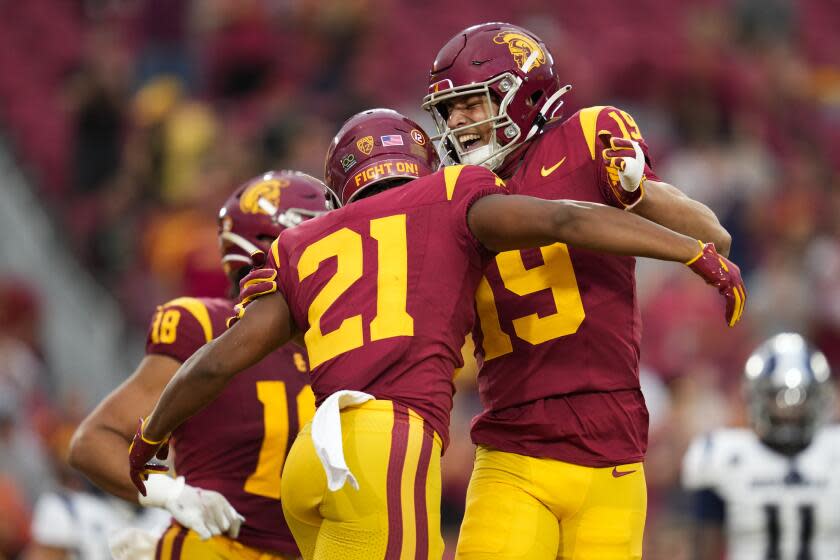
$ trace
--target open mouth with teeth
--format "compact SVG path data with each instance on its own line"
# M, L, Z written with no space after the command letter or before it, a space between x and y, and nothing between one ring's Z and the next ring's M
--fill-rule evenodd
M480 147L480 142L481 138L479 134L471 133L467 133L459 136L458 140L464 150L468 152L476 148Z

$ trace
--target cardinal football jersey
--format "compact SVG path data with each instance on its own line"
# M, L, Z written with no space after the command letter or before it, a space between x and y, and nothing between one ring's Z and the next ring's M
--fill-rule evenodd
M472 294L492 254L482 246L467 227L467 212L473 202L486 195L508 193L501 180L488 170L473 166L455 166L353 203L281 233L271 248L268 266L277 269L277 285L288 302L295 324L303 331L310 362L313 390L319 403L335 391L347 389L365 391L380 399L395 401L418 412L446 442L453 391L452 372L463 365L460 350L475 318Z
M840 427L832 426L819 431L810 446L794 457L781 455L761 443L755 433L746 429L724 429L696 438L684 457L682 479L685 488L693 491L710 493L722 503L722 508L704 508L703 521L711 521L709 510L718 510L716 522L721 522L725 528L727 544L727 557L731 560L762 560L770 558L781 560L840 558L840 472L836 469L840 462Z
M304 350L291 343L272 353L257 364L235 376L215 401L181 425L172 435L176 472L186 478L188 484L221 493L245 519L238 540L246 546L285 553L297 553L297 547L284 520L280 501L281 481L280 475L289 448L299 430L314 415L314 397L308 385L308 371ZM225 320L233 314L233 305L228 299L178 298L159 307L152 321L147 338L146 354L162 354L183 362L197 350L225 330Z
M476 294L479 319L475 335L479 364L479 388L484 410L473 422L473 442L508 452L560 460L586 466L601 467L642 461L646 447L648 417L638 378L640 319L635 292L635 259L573 248L560 243L540 248L500 253L488 268ZM616 173L603 164L598 131L638 141L646 155L648 149L631 115L614 107L591 107L550 128L536 139L508 185L512 193L547 199L571 199L623 207L615 193L620 187ZM647 166L646 177L656 179Z

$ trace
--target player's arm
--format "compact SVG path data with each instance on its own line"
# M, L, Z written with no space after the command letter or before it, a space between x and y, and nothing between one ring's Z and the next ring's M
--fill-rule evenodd
M287 304L280 291L263 296L250 303L247 310L235 324L223 334L201 348L182 365L165 389L151 414L135 434L129 453L131 477L136 487L145 495L146 489L143 482L147 470L145 466L163 447L170 433L187 419L215 399L235 374L249 367L292 338L297 333ZM208 445L213 445L212 434L208 434Z
M616 254L647 257L671 261L688 262L698 254L698 243L696 239L675 232L643 218L602 204L565 200L545 200L519 195L489 195L473 203L468 215L469 227L478 240L486 247L494 251L502 251L543 246L559 242L582 248Z
M698 241L628 212L596 203L561 200L552 201L522 196L492 194L479 199L470 207L467 219L469 227L477 239L487 248L496 251L503 251L541 246L559 242L586 249L621 255L630 255L682 262L709 284L714 286L726 300L725 317L729 327L734 326L743 314L746 300L746 292L737 266L716 253L713 245L698 243Z
M602 166L598 170L599 181L603 187L607 202L627 209L677 232L714 244L718 253L727 257L732 239L712 211L704 205L689 198L673 186L661 181L652 170L647 145L637 124L629 114L614 107L584 109L580 115L598 113L592 129L590 124L583 127L597 132ZM598 158L593 135L586 140L593 143L590 148L594 160Z
M694 492L692 496L692 510L694 521L692 536L692 546L695 560L718 560L724 556L725 541L724 532L725 509L723 501L712 489L702 489Z
M163 355L152 354L145 356L131 377L111 393L83 421L71 440L69 463L103 490L128 501L137 502L138 496L125 467L124 453L136 429L138 419L147 415L152 409L167 383L172 379L181 364L177 359Z
M677 188L665 182L648 180L645 183L645 195L636 205L632 207L631 211L670 229L698 239L713 243L718 253L724 256L728 256L731 244L731 236L720 223L714 212L705 205L688 197Z
M138 419L148 414L167 384L181 365L180 360L161 354L149 354L141 362L131 377L115 390L81 423L71 442L69 463L102 489L123 499L150 507L160 507L169 511L181 525L194 530L203 539L226 532L235 538L243 519L221 494L186 484L183 476L175 479L163 474L156 475L150 482L154 489L151 494L140 499L125 467L124 454L136 429Z

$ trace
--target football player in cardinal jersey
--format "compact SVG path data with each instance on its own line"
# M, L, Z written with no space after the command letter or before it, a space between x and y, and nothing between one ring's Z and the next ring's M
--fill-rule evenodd
M648 414L639 384L640 317L635 294L635 259L557 243L537 249L501 253L487 270L476 295L479 320L475 334L479 372L478 384L484 410L473 422L472 439L478 446L457 553L458 558L538 558L615 559L640 558L646 510L646 487L642 463L647 445ZM731 240L710 209L688 198L653 174L643 134L630 114L613 106L589 107L562 121L557 115L569 86L561 87L551 55L542 40L523 28L503 23L488 23L467 28L448 41L434 60L424 105L436 122L445 163L480 164L496 171L514 193L549 199L568 199L602 203L630 211L681 233L707 241L725 256ZM743 312L746 295L740 287L726 313L732 327Z
M378 108L351 117L334 139L326 159L326 179L335 211L282 233L271 247L266 268L253 271L242 282L242 307L237 323L184 364L163 393L155 409L137 431L128 457L133 480L141 489L149 461L164 449L170 433L219 394L234 374L301 332L306 343L318 409L312 422L300 432L287 458L282 495L284 514L305 559L440 558L443 550L440 528L440 456L447 443L453 371L463 365L460 349L476 318L472 299L485 267L498 251L566 242L589 248L685 262L731 301L742 283L736 266L690 238L633 215L600 204L546 200L510 195L503 182L485 167L453 165L433 174L439 163L429 139L416 123L393 111Z
M772 337L759 346L746 362L744 383L751 428L721 429L697 438L690 446L683 463L683 485L695 494L693 512L697 523L693 549L698 560L716 560L725 557L731 560L824 560L840 558L840 456L840 427L826 424L832 415L834 393L827 359L798 334L784 333Z
M197 350L226 330L225 321L232 314L234 303L228 299L182 297L159 306L149 328L145 356L132 376L112 393L86 418L74 437L70 458L73 465L104 490L130 501L170 510L175 522L158 543L158 558L191 558L265 558L298 557L298 549L282 518L280 473L293 437L314 413L314 397L309 386L308 370L304 349L292 344L277 349L233 379L214 403L188 420L172 436L176 479L161 473L150 475L145 494L138 495L125 467L125 452L141 417L146 416L177 369ZM325 211L324 183L295 171L277 171L261 175L239 187L219 212L219 233L223 265L236 293L239 281L253 265L252 255L263 254L279 233Z

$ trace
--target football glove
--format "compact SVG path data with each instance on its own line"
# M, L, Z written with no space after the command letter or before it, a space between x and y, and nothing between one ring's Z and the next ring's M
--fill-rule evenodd
M277 273L276 269L266 268L253 268L240 282L240 291L239 302L234 308L235 315L227 320L227 326L230 327L243 316L245 308L252 301L262 296L275 292L277 289L276 279ZM265 263L265 254L261 252L252 255L252 261Z
M602 158L607 168L617 175L618 183L621 188L612 190L623 205L629 207L637 203L642 197L644 193L643 185L646 179L644 174L645 166L645 159L644 154L639 143L633 140L612 136L612 132L602 129L599 133L599 137L604 147L602 151Z
M718 255L713 243L702 244L699 240L700 248L699 254L685 264L694 272L703 278L706 283L714 286L725 299L726 303L725 317L728 325L732 327L739 321L744 311L747 296L739 268L733 263L724 257Z
M130 479L142 496L146 495L145 481L151 473L160 473L168 471L168 466L159 464L149 464L153 457L163 461L167 458L169 449L168 442L168 437L163 440L155 442L144 437L143 432L145 420L141 418L138 424L138 428L128 450L129 455Z
M139 502L144 506L163 508L170 512L175 520L183 526L196 532L203 541L213 536L227 533L231 538L236 539L244 519L220 493L187 485L183 476L173 478L163 474L150 474L146 482L147 495L139 495Z

